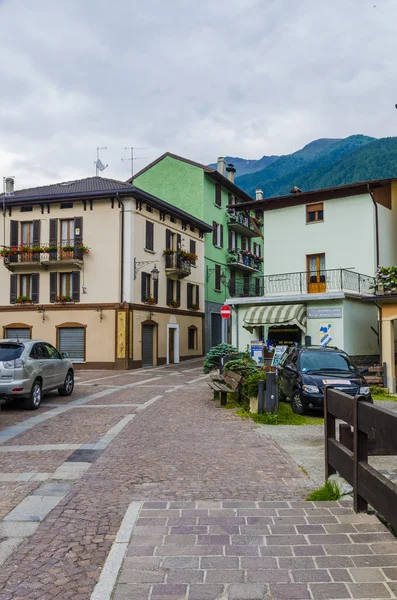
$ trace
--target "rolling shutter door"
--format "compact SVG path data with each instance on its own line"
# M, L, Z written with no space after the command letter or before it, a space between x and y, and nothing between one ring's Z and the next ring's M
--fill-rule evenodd
M149 325L142 325L142 366L145 367L153 366L153 326Z
M67 352L68 358L74 362L84 362L85 358L84 354L85 338L85 328L81 327L70 327L65 328L59 328L59 352Z
M26 340L30 339L31 335L31 330L28 328L6 328L5 333L6 340L7 339L13 339Z

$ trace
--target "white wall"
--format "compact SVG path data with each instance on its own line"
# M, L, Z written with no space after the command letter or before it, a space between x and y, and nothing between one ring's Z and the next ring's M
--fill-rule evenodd
M324 222L306 224L306 205L294 206L264 212L264 237L265 241L264 262L264 275L306 271L306 255L325 253L326 269L354 268L356 272L373 276L376 266L374 215L374 206L370 196L367 194L358 196L329 200L324 202Z
M397 265L397 184L393 183L392 186L392 208L391 210L380 205L378 205L379 237L379 261L380 265L385 267Z
M344 301L344 329L345 345L344 350L351 355L379 354L378 343L378 338L371 329L371 325L376 331L378 326L377 319L378 312L375 303L350 299Z
M345 342L344 331L344 308L345 300L338 300L334 301L328 300L321 302L307 302L307 308L325 309L326 308L340 308L342 312L342 318L337 318L333 317L329 318L325 318L307 319L307 331L305 335L311 336L311 341L312 345L320 345L320 335L319 331L320 323L332 323L332 333L331 331L332 341L330 345L336 346L341 349L344 349Z

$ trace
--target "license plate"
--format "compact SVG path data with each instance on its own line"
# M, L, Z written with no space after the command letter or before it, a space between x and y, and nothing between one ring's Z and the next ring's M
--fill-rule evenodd
M351 385L351 381L349 380L328 379L327 379L325 380L323 380L323 384L326 385Z

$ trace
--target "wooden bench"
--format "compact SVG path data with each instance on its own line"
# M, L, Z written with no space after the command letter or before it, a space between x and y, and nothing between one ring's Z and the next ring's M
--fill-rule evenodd
M372 366L367 367L368 371L368 374L364 373L363 375L365 379L369 385L374 385L379 384L382 388L383 384L383 370L382 366L376 365Z
M216 374L210 376L211 380L208 384L214 392L214 400L220 399L221 406L225 406L227 403L227 394L234 392L239 392L240 386L243 380L242 376L226 369L222 375Z

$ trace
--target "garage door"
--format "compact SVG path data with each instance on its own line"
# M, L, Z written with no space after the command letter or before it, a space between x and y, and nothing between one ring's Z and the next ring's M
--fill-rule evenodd
M85 328L81 327L72 327L68 328L59 328L59 351L68 353L68 358L74 362L84 362L85 358L84 354L85 342Z
M11 339L26 340L31 338L31 330L28 328L6 328L5 333L6 340L7 339Z

